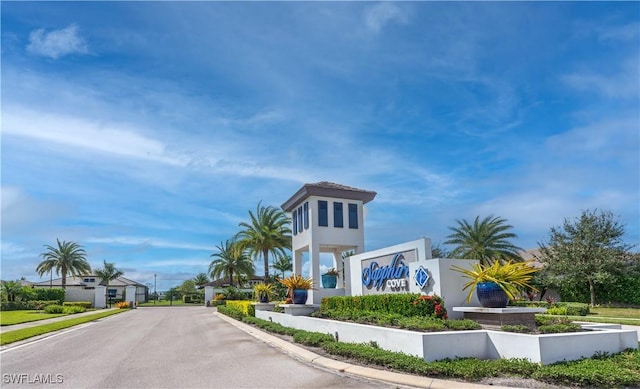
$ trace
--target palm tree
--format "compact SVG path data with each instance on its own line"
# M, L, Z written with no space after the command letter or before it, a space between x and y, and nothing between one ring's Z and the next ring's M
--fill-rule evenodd
M249 256L256 258L261 254L264 262L264 271L265 281L269 279L269 262L268 257L269 253L276 254L286 255L286 250L290 249L291 245L291 230L289 227L290 220L283 211L272 206L262 206L261 202L257 204L256 214L250 211L249 212L251 223L241 222L239 226L245 228L236 234L236 238L243 247L248 249Z
M104 269L99 269L95 271L95 275L102 279L101 283L105 283L105 300L106 302L109 286L109 282L125 274L120 270L116 268L114 263L104 261Z
M55 269L56 274L61 274L62 278L62 288L66 290L66 279L67 275L78 276L91 273L91 268L86 259L86 252L81 246L74 242L63 241L62 244L57 238L57 248L52 246L46 245L47 251L39 255L45 259L37 266L36 270L40 276Z
M196 275L193 280L197 286L201 286L209 282L209 279L205 272L203 272Z
M4 298L5 296L7 301L11 302L15 301L17 296L21 293L23 286L19 281L1 281L1 292Z
M480 221L479 216L477 216L472 224L465 220L460 221L456 220L458 227L448 227L454 232L446 237L449 239L443 243L456 246L450 254L451 258L459 258L478 259L482 265L488 265L492 264L494 260L514 260L519 261L523 259L517 253L523 250L507 241L517 237L516 233L508 232L513 226L506 224L506 220L498 217L489 216Z
M209 266L209 272L212 279L223 278L228 278L231 285L233 285L234 273L238 284L243 276L252 276L254 272L254 265L251 259L246 254L241 245L233 239L230 239L216 247L219 251L211 255L214 259Z
M287 255L279 255L277 259L273 264L272 267L276 270L280 271L282 273L282 277L283 279L286 271L292 271L293 269L293 265L291 256Z

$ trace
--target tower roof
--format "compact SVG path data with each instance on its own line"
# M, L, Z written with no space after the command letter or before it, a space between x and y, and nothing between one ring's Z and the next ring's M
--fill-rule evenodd
M296 207L306 198L313 195L320 196L363 201L364 205L374 199L377 193L373 191L369 191L326 181L315 183L309 183L305 184L290 198L281 205L282 209L287 212L291 212Z

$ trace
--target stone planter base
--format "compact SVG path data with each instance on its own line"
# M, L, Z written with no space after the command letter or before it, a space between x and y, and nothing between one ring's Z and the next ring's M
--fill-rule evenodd
M482 325L492 327L499 327L503 325L525 325L533 330L536 327L535 318L535 313L542 313L546 312L546 308L523 308L519 307L507 308L494 308L472 307L452 307L453 312L463 312L464 318L474 320Z
M320 306L319 304L280 304L279 306L284 308L286 314L294 316L308 316L315 311L319 310Z

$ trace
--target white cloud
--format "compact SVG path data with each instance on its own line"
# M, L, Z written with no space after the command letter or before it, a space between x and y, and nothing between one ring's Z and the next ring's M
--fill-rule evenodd
M580 91L593 92L609 98L637 98L640 94L640 76L638 72L640 58L637 55L622 62L619 68L609 74L604 74L587 70L562 76L561 79L567 85Z
M408 17L405 11L396 4L389 2L381 2L367 9L364 16L366 29L378 34L387 24L394 22L400 24L406 24L408 21Z
M48 142L53 142L65 145L84 149L94 152L103 152L120 156L151 160L157 161L172 165L183 165L187 162L165 152L166 146L160 141L139 134L133 129L119 123L103 123L78 117L42 112L27 108L8 107L3 110L3 135L10 135L26 137Z
M117 236L115 237L102 238L96 237L92 237L85 240L86 242L91 243L114 245L137 246L144 246L160 248L182 249L191 250L205 250L207 251L212 250L212 246L198 245L187 243L169 241L155 238L147 237L121 236Z
M79 54L88 54L88 46L84 39L78 35L78 29L76 25L71 25L63 29L55 30L47 33L44 29L38 29L31 32L29 39L29 43L27 47L27 51L40 56L48 57L52 59L57 59L64 56L76 53Z

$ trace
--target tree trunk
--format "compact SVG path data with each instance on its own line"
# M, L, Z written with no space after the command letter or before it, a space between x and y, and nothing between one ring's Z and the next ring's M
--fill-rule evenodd
M591 307L594 307L595 305L595 287L593 281L594 280L589 279L588 282L589 282L590 298L590 303Z
M263 250L264 268L264 282L267 283L269 278L269 271L268 254L268 250Z

